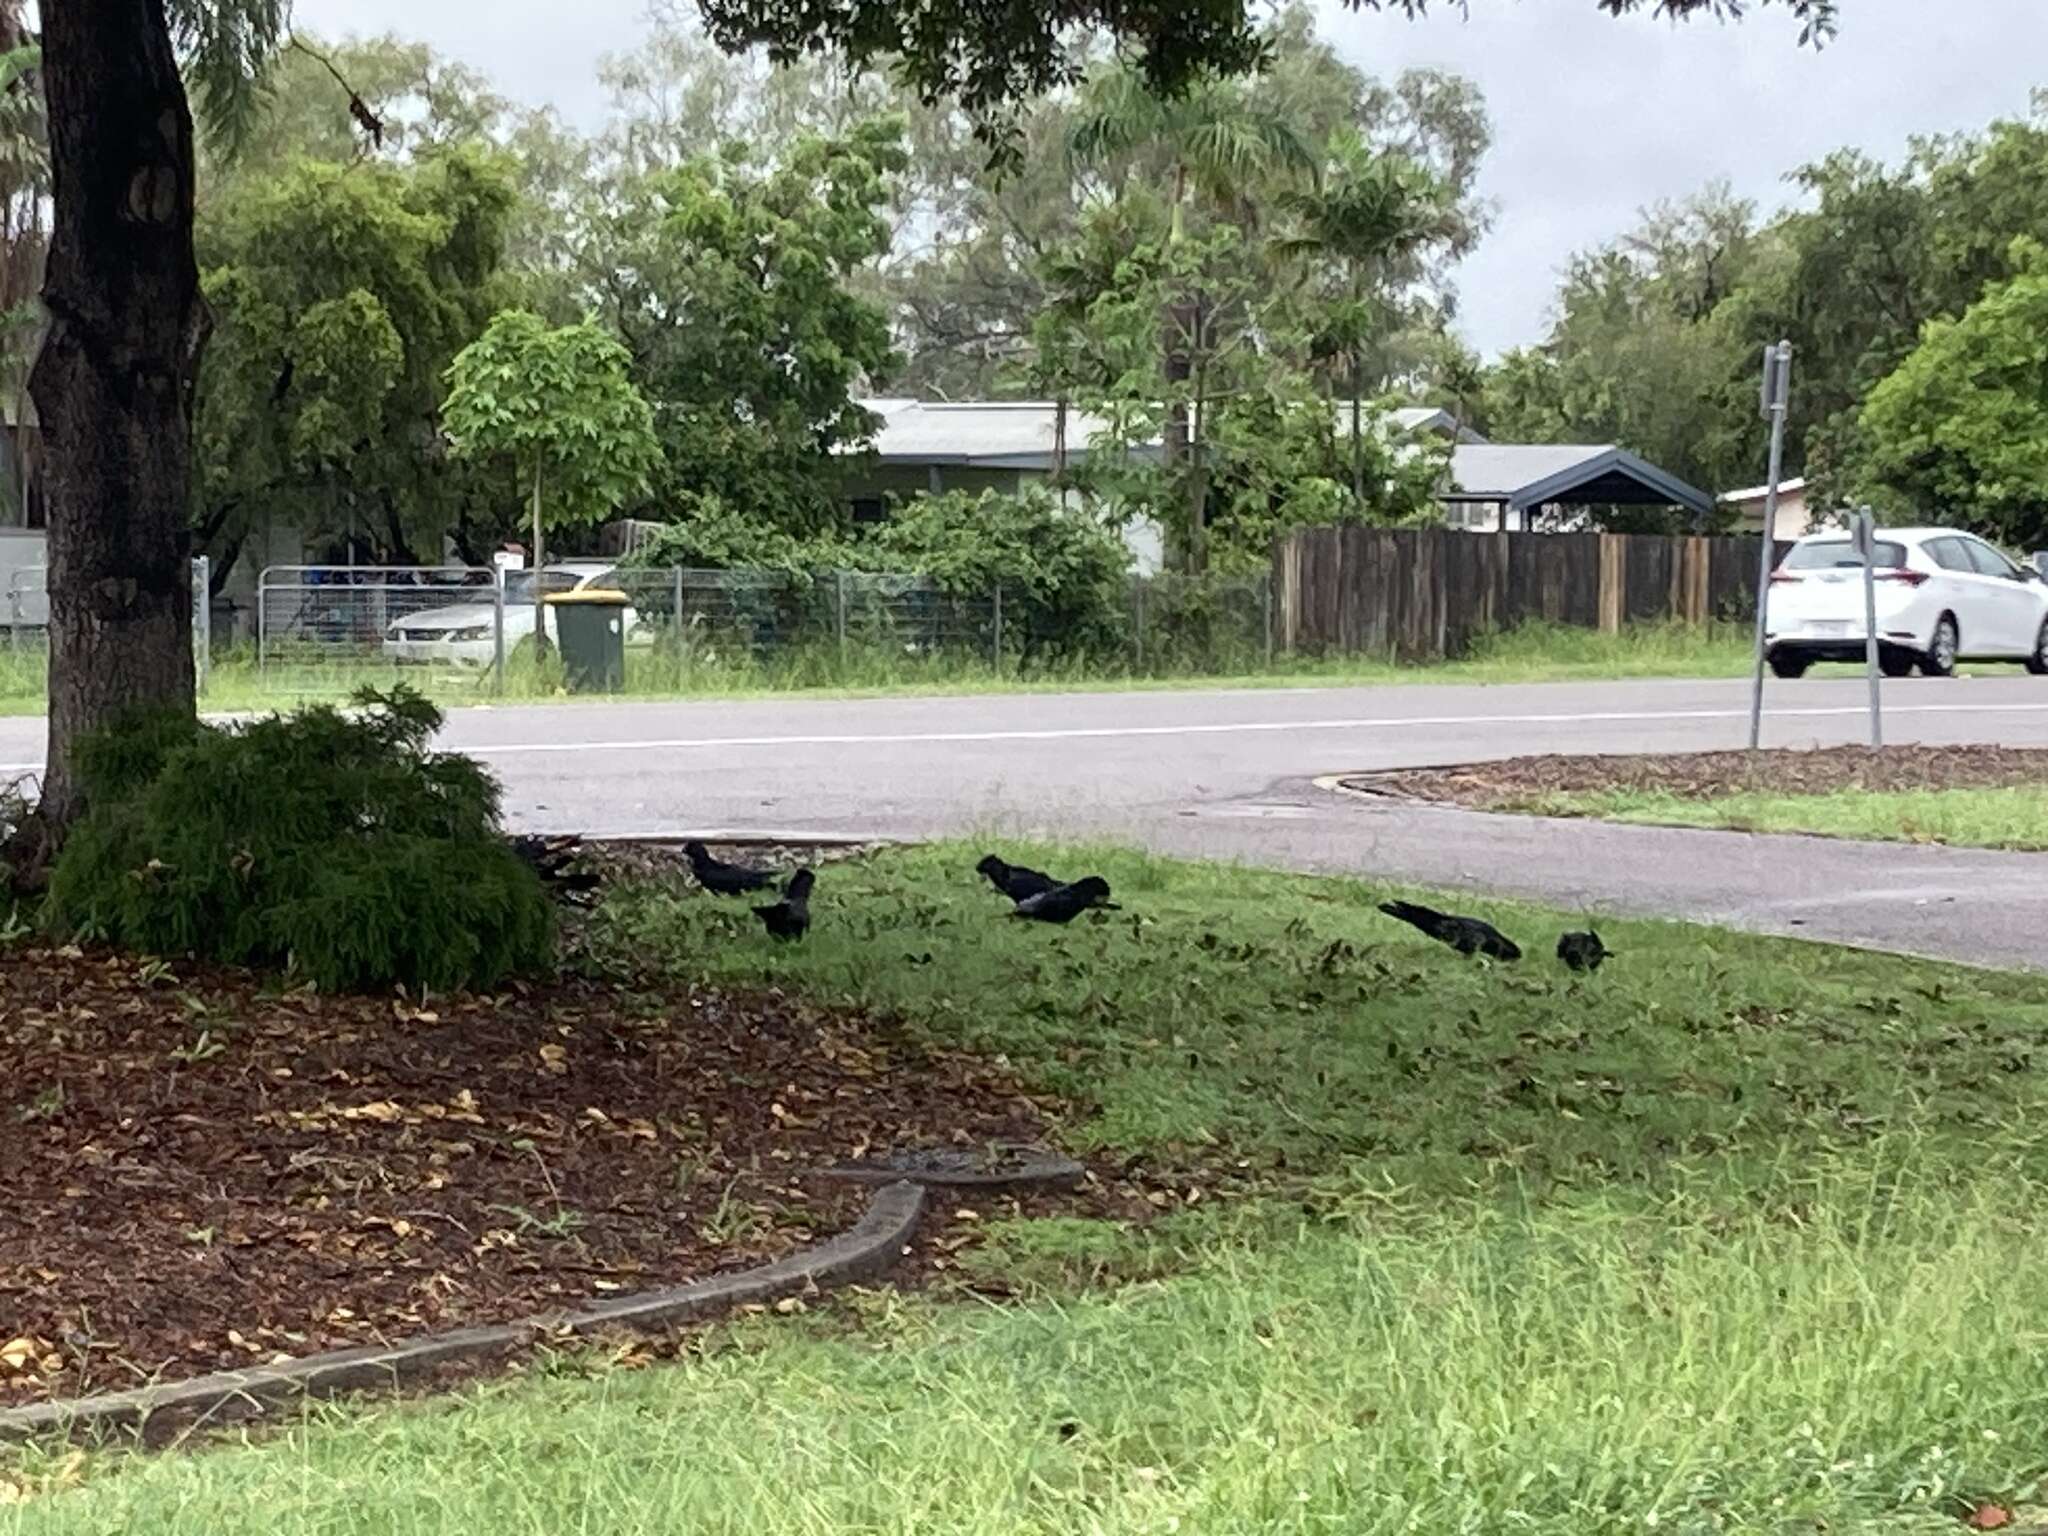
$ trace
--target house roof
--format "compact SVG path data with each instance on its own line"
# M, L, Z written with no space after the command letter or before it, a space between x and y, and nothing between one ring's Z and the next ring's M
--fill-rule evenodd
M1504 504L1515 509L1557 505L1678 505L1703 514L1712 511L1713 498L1626 450L1610 445L1515 445L1482 443L1458 445L1452 452L1451 477L1455 488L1450 499Z
M879 398L860 402L883 421L872 448L880 463L1050 470L1056 450L1058 406L1045 401L930 402L899 398ZM1458 424L1448 412L1432 407L1405 407L1389 413L1389 420L1404 433L1437 432L1449 437L1456 430L1462 443L1483 443L1484 439ZM1098 417L1072 410L1067 419L1067 451L1076 458L1086 455L1094 438L1107 427ZM1348 423L1348 407L1340 403L1335 407Z
M996 468L1050 468L1056 449L1058 407L1050 402L925 402L901 399L878 399L861 402L883 421L874 443L874 453L882 463L986 466ZM1106 424L1081 412L1070 412L1067 427L1069 451L1080 456Z
M1454 437L1459 444L1485 445L1489 440L1461 422L1448 411L1437 407L1420 406L1399 408L1390 413L1390 418L1402 431L1410 433L1435 432L1447 437ZM1343 402L1338 402L1340 422L1348 425L1348 406Z

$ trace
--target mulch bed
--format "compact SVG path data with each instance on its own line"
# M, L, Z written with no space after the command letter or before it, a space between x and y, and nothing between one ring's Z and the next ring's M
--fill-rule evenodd
M1483 810L1522 808L1553 795L1621 790L1659 792L1698 800L1751 791L1784 795L1816 795L1845 790L1886 791L2048 785L2048 750L1981 746L1937 747L1902 746L1873 751L1867 748L1647 755L1535 756L1452 768L1387 772L1346 781L1351 787Z
M805 1176L807 1170L906 1148L1041 1142L1055 1111L980 1058L921 1050L883 1021L821 1009L781 995L626 989L577 980L454 999L337 998L279 989L238 973L62 949L0 948L0 1405L61 1397L539 1313L564 1304L686 1281L776 1257L850 1226L866 1200L862 1190ZM1100 1199L1144 1202L1143 1191L1102 1185ZM960 1246L942 1231L925 1246L938 1255Z

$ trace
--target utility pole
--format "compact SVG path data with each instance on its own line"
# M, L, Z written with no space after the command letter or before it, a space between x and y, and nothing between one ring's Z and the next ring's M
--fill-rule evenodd
M1750 749L1755 752L1760 746L1766 648L1768 596L1775 549L1775 529L1783 467L1783 449L1789 406L1790 377L1793 349L1789 340L1765 347L1761 395L1762 416L1771 424L1764 522L1761 539L1756 621L1753 692L1750 731Z

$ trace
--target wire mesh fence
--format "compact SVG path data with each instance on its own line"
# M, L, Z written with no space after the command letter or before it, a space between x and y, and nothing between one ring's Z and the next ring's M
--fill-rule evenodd
M1232 581L1170 577L1133 578L1126 595L1089 618L1085 637L1060 632L1060 610L1001 589L963 593L914 574L638 568L579 561L533 573L472 568L273 567L259 581L254 676L262 686L300 691L340 690L401 676L493 694L560 691L568 682L560 665L559 609L545 600L578 592L617 591L627 692L659 692L830 685L879 686L1018 674L1057 656L1063 668L1108 673L1171 674L1255 670L1272 659L1270 583L1261 577Z
M46 567L15 568L0 589L0 706L18 708L25 704L40 705L46 694L49 654L50 609ZM197 686L203 691L209 684L214 651L210 595L212 562L203 555L190 561L192 606L191 639Z

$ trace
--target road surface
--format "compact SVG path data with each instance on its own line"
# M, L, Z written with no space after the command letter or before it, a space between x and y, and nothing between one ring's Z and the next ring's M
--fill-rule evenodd
M725 702L578 704L463 710L451 716L445 743L484 758L504 779L508 820L521 829L646 833L1057 836L1133 841L1158 850L1524 896L1576 909L1688 917L1746 928L1987 963L2048 968L2048 857L1510 818L1367 802L1316 787L1325 775L1548 752L1684 751L1739 746L1747 740L1747 684L1721 680L1029 695L838 700L793 697ZM1886 683L1889 741L2048 746L2048 680L2019 675ZM1812 678L1771 687L1766 744L1803 747L1864 740L1864 682ZM0 772L30 770L40 759L40 721L0 721Z

